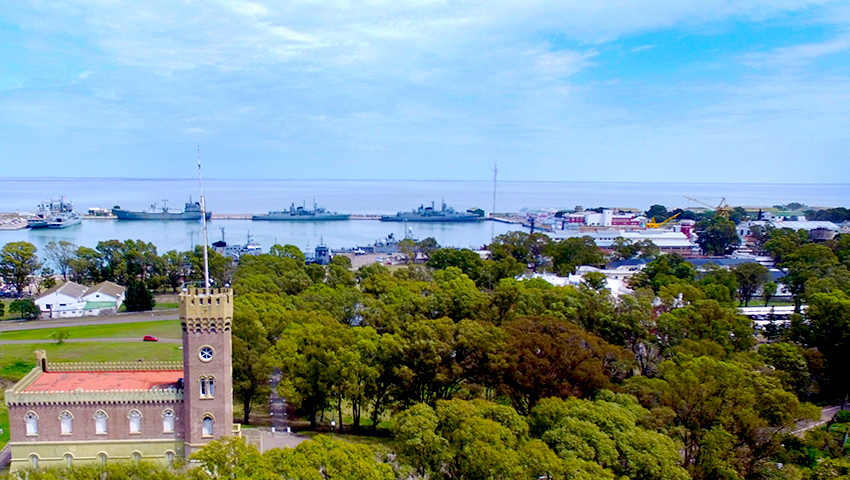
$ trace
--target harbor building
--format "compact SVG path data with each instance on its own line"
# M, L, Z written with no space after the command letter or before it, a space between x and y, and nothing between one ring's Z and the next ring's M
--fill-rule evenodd
M49 362L43 350L36 351L36 367L5 393L10 422L11 472L30 466L72 466L78 463L149 460L166 463L185 458L212 440L241 433L239 424L233 424L232 395L231 330L233 311L233 295L231 289L187 289L178 297L183 340L183 362L147 362L71 363Z

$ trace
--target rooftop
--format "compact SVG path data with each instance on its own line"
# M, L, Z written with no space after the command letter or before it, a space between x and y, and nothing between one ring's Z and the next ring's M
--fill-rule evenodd
M178 379L183 378L183 370L154 370L150 371L92 371L70 372L42 372L24 391L29 392L64 392L80 390L89 391L109 391L122 390L127 391L175 388Z

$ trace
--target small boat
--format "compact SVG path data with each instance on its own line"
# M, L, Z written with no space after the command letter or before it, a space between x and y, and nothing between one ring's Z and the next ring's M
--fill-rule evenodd
M156 203L152 204L150 210L146 211L132 211L123 209L119 206L115 206L112 210L113 214L120 220L201 220L201 206L199 202L192 202L191 196L181 212L170 211L167 205L167 200L163 200L163 207L157 209ZM211 216L211 211L206 211L205 217L208 221Z
M267 214L253 215L251 220L293 221L331 221L348 220L351 214L342 214L335 212L329 212L323 207L319 207L314 201L314 205L312 209L308 209L304 206L295 207L293 202L288 210L278 211L271 211Z
M226 256L238 261L241 256L246 255L262 255L262 248L260 244L253 241L253 238L249 231L247 238L247 243L243 245L234 244L229 246L225 240L225 228L221 226L222 240L212 243L213 250L221 255Z

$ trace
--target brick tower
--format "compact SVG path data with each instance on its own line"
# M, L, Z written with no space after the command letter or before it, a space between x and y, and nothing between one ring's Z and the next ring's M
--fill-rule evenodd
M230 288L212 289L208 295L202 288L190 288L179 295L179 312L183 331L184 381L184 422L186 455L214 440L233 434L232 388L232 359L231 327L233 312L233 294Z

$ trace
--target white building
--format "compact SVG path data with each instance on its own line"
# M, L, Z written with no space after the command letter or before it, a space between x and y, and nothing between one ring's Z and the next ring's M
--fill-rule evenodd
M556 230L548 233L555 239L559 240L567 238L580 238L586 236L592 238L597 246L604 249L610 249L617 238L622 238L636 243L645 240L649 240L665 253L678 253L684 255L691 255L694 250L694 245L685 232L673 230L660 230L656 229L640 230L602 229L590 231L582 231L574 229Z
M125 287L106 281L91 287L88 287L69 281L48 290L36 298L34 302L39 308L43 318L60 318L90 316L115 313L124 301L125 295Z

